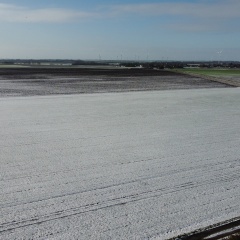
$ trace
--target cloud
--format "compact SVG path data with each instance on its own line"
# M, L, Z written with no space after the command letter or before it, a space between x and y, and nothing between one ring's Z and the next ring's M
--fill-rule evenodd
M136 4L132 4L116 5L111 7L112 15L118 16L119 15L129 15L162 17L164 18L159 18L159 26L164 29L171 30L177 32L236 32L236 22L239 22L240 18L240 0L213 0L209 1L205 0L199 0L198 3L181 2L183 3L173 2ZM157 20L156 23L157 26Z
M6 4L1 4L0 2L0 21L5 22L31 22L35 23L39 22L52 23L57 23L68 22L80 19L92 18L97 16L97 14L88 12L72 10L68 9L55 8L35 9L30 9L26 7L22 7L14 5Z
M56 23L71 22L86 19L107 19L118 18L119 16L132 15L139 17L145 16L152 17L150 16L159 17L156 21L156 25L169 30L181 32L202 32L219 31L223 32L236 31L237 26L236 26L240 19L240 0L200 0L196 3L183 2L175 1L177 2L148 3L126 4L102 6L91 11L84 11L72 9L56 8L51 8L33 9L16 5L6 4L0 4L0 22L51 23Z
M163 15L182 16L206 18L206 17L213 18L240 18L240 0L220 0L218 1L199 1L199 3L173 3L175 2L167 3L157 3L135 4L129 4L112 6L112 11L116 14L121 14L132 13L146 15Z

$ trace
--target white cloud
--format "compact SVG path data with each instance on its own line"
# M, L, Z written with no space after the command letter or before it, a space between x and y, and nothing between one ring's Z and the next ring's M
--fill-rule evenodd
M141 16L152 16L165 17L161 19L160 18L158 23L154 24L164 29L170 30L176 32L220 32L224 33L231 32L236 32L238 28L236 23L239 23L240 19L240 0L213 0L209 1L205 0L200 1L197 3L186 3L173 2L137 4L132 4L116 5L111 7L111 11L113 16L128 14Z
M0 21L9 22L46 22L58 23L72 21L78 19L82 19L94 17L98 14L96 14L82 11L78 11L58 8L33 9L31 9L14 5L6 4L1 4L0 2Z
M202 1L198 3L158 3L136 4L128 4L122 5L112 6L112 11L116 14L132 13L150 15L166 15L195 17L206 18L206 17L213 18L240 18L240 0L220 0L218 1Z
M127 4L106 6L99 8L95 11L90 11L90 12L71 9L55 8L33 9L16 5L4 4L0 4L0 22L25 22L36 23L40 22L51 23L57 23L77 21L83 19L87 19L106 18L110 19L127 14L140 16L144 15L151 16L164 16L166 17L164 22L158 22L161 27L164 23L166 28L176 31L195 31L204 32L202 31L221 30L226 31L226 30L235 28L232 25L233 20L239 21L240 17L240 0L210 0L212 1L202 0L197 3L186 3L173 2L137 4Z

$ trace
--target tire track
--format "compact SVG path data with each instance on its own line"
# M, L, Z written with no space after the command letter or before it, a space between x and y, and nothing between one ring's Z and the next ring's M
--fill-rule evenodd
M167 187L155 190L143 192L140 192L136 194L128 195L122 197L111 199L107 201L93 203L78 207L72 208L65 210L60 210L47 215L42 216L37 218L29 219L19 222L15 222L5 223L0 225L0 233L16 229L51 221L77 215L82 214L89 212L96 211L106 208L114 207L115 206L122 205L139 201L158 197L162 195L171 194L181 191L183 191L202 186L215 183L221 183L226 181L226 180L230 181L231 180L236 179L236 177L240 177L240 173L237 174L230 177L222 176L205 181L195 183L191 182L184 183L173 187Z

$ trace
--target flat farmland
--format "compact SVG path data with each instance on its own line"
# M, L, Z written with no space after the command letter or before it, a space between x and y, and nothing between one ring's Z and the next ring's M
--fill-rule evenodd
M190 68L186 69L178 69L177 72L180 72L189 74L193 76L205 77L206 79L215 80L219 82L232 84L230 85L239 87L240 85L240 69L219 68L209 68L211 69L203 68Z
M235 77L233 76L240 78L240 69L236 69L222 68L209 68L211 69L205 68L186 68L179 71L185 72L196 73L204 75L213 76L230 77Z
M240 216L240 147L240 88L223 88L130 92L35 96L20 97L2 96L0 100L0 162L1 166L0 185L0 239L162 239L166 239L236 217Z
M180 73L161 70L133 69L121 68L115 69L117 68L85 68L45 68L41 67L35 68L31 67L23 68L0 68L0 97L13 96L28 96L45 95L68 94L98 93L107 92L147 91L160 90L183 89L210 88L216 87L221 88L229 87L228 85L212 81L199 77L188 76Z

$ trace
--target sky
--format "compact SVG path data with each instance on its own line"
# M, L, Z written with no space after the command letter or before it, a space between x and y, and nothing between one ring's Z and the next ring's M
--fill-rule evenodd
M72 59L133 60L219 60L227 60L240 61L240 0L130 0L100 0L43 0L39 1L27 0L0 0L0 59Z

